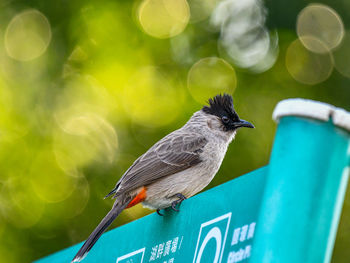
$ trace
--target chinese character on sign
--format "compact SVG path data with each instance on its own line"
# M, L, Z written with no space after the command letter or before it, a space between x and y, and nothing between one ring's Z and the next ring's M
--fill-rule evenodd
M170 240L166 242L164 249L163 256L169 255L171 247L172 241L173 240Z
M160 244L158 246L157 258L161 258L162 254L163 254L164 244L164 243Z
M171 251L173 253L175 253L176 252L179 238L177 237L175 237L172 242Z
M232 240L231 245L234 245L238 243L240 231L240 228L235 228L237 229L234 229Z
M241 248L237 251L232 251L229 253L227 263L237 263L249 258L251 254L251 245L247 245L244 249Z
M256 223L254 222L250 224L249 227L247 239L249 239L253 238L254 234L255 228Z
M249 246L246 246L244 251L243 258L245 259L250 257L251 251L251 245L247 245Z
M245 226L242 226L240 237L240 242L242 242L246 240L247 233L248 229L248 225L243 225Z
M153 247L152 248L151 255L149 261L154 261L156 258L158 249L158 245L157 245Z

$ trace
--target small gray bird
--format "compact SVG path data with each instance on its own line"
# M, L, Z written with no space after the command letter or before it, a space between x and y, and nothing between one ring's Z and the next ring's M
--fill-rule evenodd
M115 187L106 197L112 196L116 199L112 208L88 238L71 262L79 262L83 259L106 229L123 210L142 202L143 206L156 210L161 215L160 210L169 207L178 212L177 205L184 200L196 194L209 184L217 172L227 151L228 146L235 136L237 129L242 127L255 128L252 124L239 118L233 107L233 98L229 95L216 95L213 99L209 99L209 106L205 106L194 114L184 126L167 135L136 160L117 183Z

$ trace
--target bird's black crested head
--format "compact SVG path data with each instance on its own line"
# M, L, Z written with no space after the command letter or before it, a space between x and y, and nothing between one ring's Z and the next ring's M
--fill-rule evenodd
M225 131L234 130L238 128L243 127L253 128L254 126L250 123L246 121L240 119L238 115L234 109L232 96L226 94L222 94L224 95L218 94L214 98L210 98L208 102L209 106L205 106L201 109L204 113L216 116L221 120L223 126Z
M223 94L223 95L219 94L214 97L215 98L210 98L208 101L209 106L203 106L202 111L208 114L214 115L220 118L224 116L226 116L234 120L239 120L239 118L237 114L234 109L232 96L231 96L227 94Z

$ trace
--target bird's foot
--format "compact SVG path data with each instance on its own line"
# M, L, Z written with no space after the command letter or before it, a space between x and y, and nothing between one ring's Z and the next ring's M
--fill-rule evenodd
M172 202L171 207L174 211L179 212L180 210L176 208L177 205L182 203L185 199L188 199L183 195L184 194L178 193L174 196L176 197L180 198L179 199Z
M163 216L165 215L161 213L159 207L156 211L159 216Z

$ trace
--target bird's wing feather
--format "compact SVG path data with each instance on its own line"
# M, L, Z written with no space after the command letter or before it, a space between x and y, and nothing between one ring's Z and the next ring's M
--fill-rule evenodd
M126 172L117 184L117 186L114 192L116 196L135 189L142 186L146 186L163 177L174 174L189 168L201 162L199 154L207 143L207 140L203 137L193 133L189 134L173 133L165 137L148 150L144 155L140 156Z

